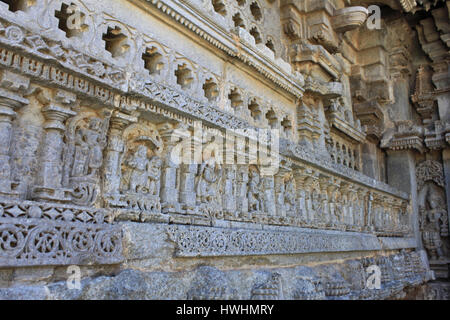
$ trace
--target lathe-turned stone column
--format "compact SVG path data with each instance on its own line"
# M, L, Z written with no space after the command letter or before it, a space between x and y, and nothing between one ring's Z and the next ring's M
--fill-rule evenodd
M23 97L23 93L29 88L29 79L7 71L5 71L1 74L0 83L0 197L17 198L20 194L13 190L13 183L11 179L10 151L12 131L12 122L16 115L15 110L29 103L27 99Z
M110 206L119 207L126 204L120 203L120 189L121 177L120 158L125 148L125 143L123 140L123 130L132 123L137 122L137 117L135 116L116 111L113 114L110 120L110 130L108 136L108 143L106 149L104 175L105 173L104 186L104 191L105 195L108 199Z
M164 123L158 130L164 144L164 149L163 166L161 174L161 190L160 194L162 210L165 213L171 213L180 212L179 196L179 192L177 188L177 172L180 167L180 158L173 154L175 147L178 147L184 137L186 137L186 128L169 123Z
M72 111L69 104L75 101L75 97L65 99L58 104L55 103L56 98L51 101L44 97L50 103L41 109L45 119L44 128L44 137L40 157L40 166L37 178L37 183L33 190L33 198L38 200L62 202L67 202L71 200L70 194L71 190L62 188L62 173L64 144L63 137L66 129L65 122L68 118L76 115L76 112Z
M329 205L330 201L328 191L328 189L330 185L330 177L326 176L320 176L319 178L320 198L319 196L320 202L320 208L321 214L322 214L320 223L324 225L325 226L331 226L334 222L332 218L330 213L330 209ZM339 220L338 223L336 224L339 224Z
M249 178L249 170L247 164L237 164L237 173L236 202L236 206L238 213L239 217L248 217L248 200L247 193Z
M372 192L368 191L365 195L364 199L365 203L365 217L364 221L365 223L364 227L366 231L370 232L374 232L375 231L373 223L373 213L374 215L373 208L373 202L374 198Z
M286 217L285 195L285 176L288 172L285 168L280 168L278 172L275 176L274 179L275 189L276 211L276 215L280 217Z

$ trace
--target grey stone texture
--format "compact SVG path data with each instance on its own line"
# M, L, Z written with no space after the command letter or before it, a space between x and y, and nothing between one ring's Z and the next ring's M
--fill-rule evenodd
M361 299L448 299L450 170L449 51L449 1L367 1L295 0L272 1L198 0L106 1L82 0L29 1L0 1L0 299L256 299L342 300ZM375 30L370 24L374 19L367 7L385 4ZM407 14L416 14L418 19L407 19Z

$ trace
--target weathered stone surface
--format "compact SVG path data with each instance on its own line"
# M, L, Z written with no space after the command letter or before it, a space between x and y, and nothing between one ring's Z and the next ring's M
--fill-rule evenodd
M0 268L0 299L394 299L409 298L448 299L448 269L450 262L449 221L449 127L449 1L359 1L357 7L349 1L286 0L276 1L194 0L115 1L113 7L96 0L0 1ZM66 279L81 281L80 289L72 289ZM372 272L382 287L371 288Z

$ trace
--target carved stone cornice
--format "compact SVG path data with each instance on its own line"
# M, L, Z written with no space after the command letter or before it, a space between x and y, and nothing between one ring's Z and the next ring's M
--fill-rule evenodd
M319 45L315 45L304 42L300 44L293 45L292 50L292 62L296 70L301 72L307 75L313 75L315 66L320 67L324 72L328 73L331 79L338 79L342 69L339 63L323 46Z
M361 131L361 127L359 122L352 121L352 118L348 117L343 113L349 110L344 110L343 106L337 101L340 99L332 100L332 104L326 113L327 121L328 119L329 124L351 139L355 141L360 143L364 141L367 136Z
M343 95L344 91L342 83L338 82L325 82L309 77L305 81L305 92L310 94L317 95L327 100L337 98Z
M354 6L356 7L348 7L338 10L336 10L332 19L332 24L333 28L336 32L343 33L361 27L367 19L369 12L365 7Z
M354 105L354 109L357 117L360 121L367 136L371 136L377 140L381 139L382 135L383 128L384 122L384 116L380 104L375 100L365 102Z
M289 67L288 63L271 61L265 56L256 51L245 43L236 43L236 39L232 37L229 32L218 25L210 22L198 12L191 9L184 2L169 0L129 0L147 10L149 6L190 30L196 35L220 49L230 56L238 59L256 70L269 80L287 92L297 97L303 96L303 78L299 75L294 78L289 70L283 70ZM281 63L284 67L279 67Z
M396 131L388 142L383 143L382 147L392 150L416 150L422 154L425 150L423 142L423 127L416 125L410 120L405 120L396 122Z
M442 121L435 121L433 125L430 127L425 127L425 137L424 142L428 149L433 150L439 150L443 149L447 147L446 142L445 132L446 130L446 125L448 126L449 124Z

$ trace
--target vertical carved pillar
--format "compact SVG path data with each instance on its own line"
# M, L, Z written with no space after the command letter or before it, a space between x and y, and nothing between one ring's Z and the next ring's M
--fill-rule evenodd
M328 189L330 185L330 178L327 176L322 176L319 178L320 196L320 197L322 212L321 222L328 226L335 223L339 224L339 221L334 221L331 216L330 214L329 201Z
M300 224L307 221L307 214L305 184L306 175L303 173L303 169L299 169L294 171L294 177L296 184L297 206L297 212L299 216L300 220Z
M33 191L33 198L40 200L44 200L62 202L67 202L71 200L70 195L71 190L62 188L62 174L64 143L63 138L66 129L65 122L68 118L76 115L76 112L71 110L69 104L74 102L76 97L59 90L53 98L48 91L43 91L40 96L41 101L47 104L42 110L45 119L44 128L44 137L40 157L40 168L37 179L37 184Z
M365 230L370 231L374 231L373 220L373 196L372 192L368 191L366 194L365 199Z
M248 207L247 188L249 180L249 174L248 165L244 164L238 164L237 169L238 171L237 182L236 203L238 212L241 217L248 217Z
M1 74L0 83L0 195L4 197L16 198L20 193L13 191L11 177L10 152L12 128L12 122L16 115L15 110L29 103L23 96L24 91L28 89L29 85L29 79L7 71L5 71Z
M350 183L344 182L343 182L340 187L340 191L342 195L342 199L345 200L342 205L342 209L343 213L342 222L346 227L346 228L352 226L354 221L353 219L352 212L349 199L351 193L352 187Z
M223 208L225 213L229 216L234 217L236 210L236 175L237 173L236 166L232 165L227 165L225 168L225 180L224 185L223 204Z
M163 167L161 174L161 193L160 193L162 209L163 213L172 213L180 211L179 198L179 193L177 187L177 172L179 169L179 163L174 162L173 154L174 148L180 144L182 140L182 138L186 136L185 128L168 123L164 123L159 129L160 135L164 143L164 154L165 152Z
M304 184L306 192L305 202L305 206L306 216L307 225L310 226L314 225L316 221L316 217L315 216L316 214L315 209L313 205L313 198L315 193L314 186L314 178L310 176L309 175L306 179Z
M187 214L196 214L196 202L195 181L195 177L197 173L198 169L198 164L181 164L180 188L180 202L182 205L182 209L186 211Z
M365 222L365 203L364 188L360 187L359 186L356 190L357 194L357 200L358 202L356 215L357 219L357 224L359 232L364 230Z
M288 171L286 169L280 168L274 179L275 187L276 210L276 215L282 217L286 217L286 211L284 195L285 193L285 176Z
M132 123L137 122L137 117L129 115L116 111L113 114L110 120L110 130L108 136L108 143L106 149L104 175L105 173L104 186L104 193L109 199L110 205L119 207L122 206L119 199L121 178L120 157L123 152L125 147L122 135L125 128Z
M275 194L275 184L274 177L272 176L262 176L261 180L263 187L263 213L268 215L270 218L270 216L274 216L276 215Z

